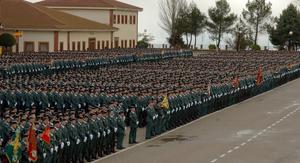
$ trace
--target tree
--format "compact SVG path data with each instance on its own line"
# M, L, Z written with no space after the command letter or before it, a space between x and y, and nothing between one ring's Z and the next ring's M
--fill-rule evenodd
M244 50L248 47L249 47L253 44L251 36L251 30L246 26L244 20L243 22L242 18L239 18L239 20L236 24L232 31L231 32L231 37L226 40L226 43L233 49L238 50L236 51Z
M190 7L191 9L190 18L191 22L190 26L191 32L194 36L194 47L196 47L197 41L197 36L201 33L202 33L206 25L207 19L206 15L200 11L200 10L195 3L191 3Z
M231 9L227 1L225 0L220 0L216 2L216 7L210 8L208 11L210 21L207 22L208 30L211 34L211 39L216 41L217 45L217 48L220 49L220 43L224 33L229 33L231 30L231 28L237 18L237 17L234 13L230 13L231 11Z
M184 0L161 0L160 3L160 14L159 12L161 23L161 28L166 31L169 35L169 37L170 37L176 33L178 33L176 30L175 26L177 23L177 22L181 8L182 9L184 1L185 3L186 1Z
M191 47L192 41L193 40L192 38L194 35L194 47L196 46L197 42L197 36L203 31L206 24L206 19L207 21L205 14L201 13L201 12L195 3L190 3L192 4L188 5L185 3L183 3L183 5L181 8L177 22L175 26L178 32L178 34L182 34L185 35L187 47Z
M272 5L270 2L268 3L267 4L265 0L250 0L246 5L246 9L244 9L242 13L243 17L246 21L249 26L254 32L254 39L253 41L256 46L258 38L259 33L262 33L266 31L269 23L271 22L272 18L271 13L272 15L272 11L271 9Z
M0 46L1 46L5 47L5 51L9 50L7 49L15 45L16 44L16 40L14 36L8 33L4 33L0 35Z
M274 27L270 27L269 32L268 30L269 34L270 40L272 44L277 46L279 50L280 49L284 49L282 48L287 44L289 45L289 49L292 47L291 42L292 41L296 42L295 41L299 42L300 40L300 14L296 7L292 4L290 4L286 9L282 11L282 13L279 18L276 19L276 23ZM292 30L293 34L291 36L290 33Z
M137 47L140 48L148 48L150 44L150 42L154 40L154 38L151 34L147 34L146 29L144 33L140 33L139 36L141 38L137 43Z

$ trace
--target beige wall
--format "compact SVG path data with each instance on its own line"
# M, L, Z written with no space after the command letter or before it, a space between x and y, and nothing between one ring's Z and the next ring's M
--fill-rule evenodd
M58 35L58 50L60 50L60 42L63 42L63 50L68 50L67 47L67 32L59 32Z
M72 49L72 42L75 42L75 47L77 51L77 44L79 40L80 42L80 49L84 48L83 47L83 41L85 42L85 46L86 50L88 48L88 44L89 38L95 38L96 40L96 50L97 48L97 42L100 41L100 47L101 49L106 47L106 41L109 41L109 49L110 47L111 37L110 32L70 32L70 49ZM102 47L102 41L105 41L105 47Z
M48 42L49 44L49 51L54 51L54 33L52 32L48 32L30 31L23 31L23 36L19 38L19 51L22 52L23 52L24 48L24 42L28 41L29 42L34 42L35 51L38 52L39 50L39 42Z
M101 23L108 24L110 23L110 15L109 10L93 10L75 9L59 9L60 11L74 15L80 17L94 21Z
M120 29L113 33L113 39L116 37L119 38L119 46L121 46L121 40L125 41L126 39L127 41L127 46L129 46L129 40L135 40L135 44L136 44L138 36L138 11L120 10L113 10L112 20L114 17L114 15L121 15L127 15L128 19L127 24L113 24L113 26ZM74 15L87 19L101 23L108 24L109 26L110 22L110 10L98 9L58 9L58 10ZM135 16L136 22L135 24L130 24L130 16ZM113 45L115 44L113 40Z
M39 42L48 42L49 44L49 52L53 52L54 50L54 32L52 31L47 32L33 31L23 31L23 35L19 40L19 52L23 52L24 48L24 42L28 41L29 42L34 42L35 49L34 49L37 53L39 50ZM85 44L86 49L88 48L88 44L89 38L95 38L96 40L96 50L98 41L101 41L100 44L100 48L106 48L106 40L107 41L109 41L109 46L110 48L111 36L111 32L70 32L70 50L72 50L72 42L75 41L75 50L77 50L77 45L78 41L81 42L80 48L82 51L83 45L82 41L86 43ZM67 50L68 44L68 32L59 32L58 37L58 50L60 50L60 42L63 42L63 50ZM12 51L16 52L16 46L14 46ZM103 47L102 46L102 41L104 41L105 41L105 46ZM13 32L9 32L7 33L12 33L13 35Z
M127 24L121 24L122 22L120 24L116 24L119 22L117 20L115 25L114 23L114 27L116 27L120 29L114 33L114 37L119 37L119 44L121 47L121 40L127 40L127 46L129 46L129 40L135 40L135 42L137 42L138 32L138 12L132 11L119 11L115 10L113 13L117 18L117 15L120 15L121 18L121 15L127 15ZM130 16L135 16L135 24L130 24Z

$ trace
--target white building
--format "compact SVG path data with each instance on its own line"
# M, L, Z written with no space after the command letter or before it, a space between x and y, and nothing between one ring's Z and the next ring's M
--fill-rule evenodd
M89 20L94 21L118 28L117 32L113 32L111 38L112 42L111 43L111 47L131 48L135 46L137 41L138 35L138 12L142 11L142 9L138 7L127 4L114 0L54 0L46 0L36 3L42 5L43 5L49 8L54 9L70 14L84 18Z
M0 25L1 23L0 33L22 34L20 36L16 36L17 41L17 45L13 47L13 51L18 52L23 52L36 51L34 52L45 51L50 52L67 50L78 51L98 49L118 47L128 48L135 47L138 33L137 26L137 19L138 11L142 10L136 7L115 1L109 0L120 7L109 7L109 4L104 3L101 11L99 6L96 10L84 9L71 9L67 7L64 9L55 9L43 7L41 4L48 2L55 2L60 0L43 1L39 4L34 4L21 0L0 0ZM91 4L85 2L90 2L93 0L76 0L77 4ZM61 0L59 1L63 2L66 0ZM73 2L73 0L69 0L68 1Z

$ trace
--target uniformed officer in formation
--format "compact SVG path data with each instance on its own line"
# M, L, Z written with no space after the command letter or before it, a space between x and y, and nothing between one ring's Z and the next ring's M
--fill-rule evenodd
M124 141L127 124L130 129L129 134L129 144L137 144L137 127L146 127L146 139L150 139L167 131L190 122L195 119L241 101L282 84L299 76L299 57L294 54L278 54L274 56L270 54L261 55L260 53L239 55L235 53L213 54L204 54L198 57L190 58L191 52L170 51L163 55L156 53L145 55L119 55L119 50L111 52L114 56L106 55L107 58L98 58L97 54L90 53L58 56L38 55L25 59L19 56L7 57L0 61L5 66L4 75L0 77L0 126L0 144L3 150L7 144L12 138L17 126L20 126L23 143L23 154L21 162L29 159L26 153L26 141L30 124L33 124L38 136L37 140L38 148L38 162L78 162L91 161L125 148ZM39 137L48 125L51 129L51 143L47 144ZM256 84L256 76L258 65L262 65L263 69L269 69L264 74L262 83ZM160 107L163 95L168 95L170 107L166 109ZM19 59L38 63L41 65L14 65ZM50 64L44 64L44 58L55 60ZM236 77L240 78L237 85L231 83ZM4 161L6 156L2 151L1 155ZM210 89L207 89L209 80L211 83ZM71 61L72 57L80 59ZM287 63L294 65L286 67ZM26 122L28 118L30 122Z

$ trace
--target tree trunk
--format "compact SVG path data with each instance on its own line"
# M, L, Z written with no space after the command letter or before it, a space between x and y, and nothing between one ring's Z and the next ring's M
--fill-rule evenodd
M192 41L192 36L193 36L191 32L190 36L190 40L189 47L191 47Z
M189 41L188 40L188 35L189 34L185 33L186 38L186 42L187 46Z
M195 36L194 45L194 50L196 48L197 42L197 34L193 35Z
M254 42L256 46L257 44L258 35L259 27L259 17L257 13L256 27L255 32L255 39Z

